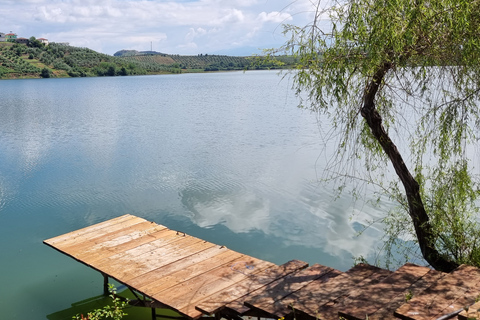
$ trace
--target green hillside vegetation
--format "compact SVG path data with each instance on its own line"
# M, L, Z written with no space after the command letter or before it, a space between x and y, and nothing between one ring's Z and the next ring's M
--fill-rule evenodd
M149 63L137 61L126 61L125 59L114 57L96 52L90 49L70 46L53 43L45 46L32 37L28 45L4 42L0 44L0 79L54 77L76 77L99 76L114 76L137 75L169 73L178 73L182 71L174 65L164 65L157 63Z
M96 52L90 49L70 46L62 44L51 43L46 47L32 36L28 45L8 42L0 42L0 79L32 78L113 76L140 75L170 73L214 71L266 69L273 69L289 67L295 64L293 58L283 57L259 63L260 60L250 57L238 57L219 55L203 55L191 56L171 55L149 51L145 52L140 52L133 50L122 50L112 56Z
M175 55L147 54L145 55L134 55L123 57L121 58L127 61L138 61L144 63L155 63L166 66L173 66L180 69L194 71L194 70L201 71L239 70L249 69L252 64L248 58L242 57L223 56L211 55L187 56Z
M213 71L244 70L274 69L291 67L295 63L294 58L283 56L278 57L274 60L263 61L252 57L243 57L220 55L201 54L194 56L172 55L150 51L148 52L140 52L133 50L121 50L113 55L128 61L133 61L151 64L156 64L178 68L182 69L184 72Z

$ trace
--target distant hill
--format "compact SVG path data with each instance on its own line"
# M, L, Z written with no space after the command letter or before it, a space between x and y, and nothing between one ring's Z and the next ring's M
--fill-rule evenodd
M113 56L118 57L122 57L140 55L166 55L166 54L154 51L146 51L128 50L120 50L113 54Z
M120 58L128 61L132 61L146 63L157 63L166 66L173 66L185 70L209 71L232 70L239 70L250 69L252 65L252 61L250 59L243 57L220 56L212 55L190 56L151 54L141 55L125 56Z
M114 54L114 56L130 61L145 63L157 64L165 66L173 66L189 72L198 71L220 71L235 70L258 69L269 69L289 66L295 61L291 58L283 57L278 57L276 62L260 63L252 57L244 57L221 55L199 54L195 56L174 55L151 51L121 50Z
M76 77L99 76L114 76L137 75L169 73L180 73L182 69L172 64L150 63L132 60L128 61L124 59L100 53L87 48L80 48L61 44L51 43L47 46L35 42L29 45L6 42L0 42L0 79L25 78L56 77Z
M269 69L287 67L294 63L293 58L283 57L278 57L276 61L263 62L249 57L238 57L222 55L213 55L201 54L194 56L171 55L152 51L139 52L134 50L121 50L112 56L96 52L87 48L81 48L62 44L50 43L47 47L37 41L26 44L0 42L0 79L55 77L119 76L172 73L234 70Z

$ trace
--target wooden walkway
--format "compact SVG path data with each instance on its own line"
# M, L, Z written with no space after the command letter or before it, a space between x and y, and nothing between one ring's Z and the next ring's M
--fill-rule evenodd
M294 260L279 266L179 232L132 215L125 215L47 240L44 243L94 269L103 274L105 287L109 277L115 279L137 293L141 305L152 309L155 318L155 308L167 308L175 310L187 319L197 319L205 315L214 315L218 318L237 319L245 315L278 319L344 319L405 319L420 320L433 319L457 311L453 318L467 306L471 307L459 314L458 319L476 319L480 304L472 305L480 295L480 269L463 265L448 275L425 267L407 264L393 272L368 265L360 264L344 272L317 264L310 266L305 262Z

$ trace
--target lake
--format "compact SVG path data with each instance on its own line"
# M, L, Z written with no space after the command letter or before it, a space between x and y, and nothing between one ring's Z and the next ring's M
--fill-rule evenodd
M356 233L370 220L383 214L365 202L355 201L346 194L335 200L332 187L318 181L328 154L319 132L329 125L321 122L315 114L299 108L289 78L282 79L275 71L242 72L101 78L84 78L1 81L0 124L0 305L1 319L71 319L71 305L101 294L103 281L99 273L42 244L45 239L128 213L265 260L280 264L296 259L346 270L353 265L353 256L362 256L374 260L381 232L373 227L357 238Z

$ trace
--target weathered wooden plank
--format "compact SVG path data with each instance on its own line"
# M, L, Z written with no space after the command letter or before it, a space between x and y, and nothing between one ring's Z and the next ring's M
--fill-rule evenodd
M113 225L89 232L77 237L65 240L57 245L57 248L64 250L70 250L71 247L75 248L76 246L81 245L85 243L91 242L103 237L109 234L114 234L127 228L138 224L147 223L151 223L140 218L135 219L129 219L125 221L120 222Z
M464 295L459 296L456 300L445 309L441 313L441 315L449 314L449 313L463 309L471 309L474 304L476 303L480 296L480 281L478 275L464 279L469 282L468 288ZM472 316L475 312L475 308L469 311Z
M199 291L195 294L194 299L192 299L186 303L178 309L181 313L186 314L192 318L197 317L198 309L196 309L196 305L201 303L201 302L209 299L209 297L233 285L236 285L249 277L248 275L243 277L238 274L227 280L226 278L219 278L212 283L208 283L205 287L201 287ZM272 264L265 264L266 268L258 268L257 272L265 269L272 268ZM266 263L266 261L262 261L262 264Z
M228 287L240 282L242 279L246 279L275 265L269 262L246 256L241 257L207 272L206 272L153 295L153 298L161 301L180 313L192 319L200 317L203 314L195 308L195 305L210 296Z
M339 318L338 314L338 310L344 305L350 294L351 290L347 290L336 298L325 303L319 306L315 314L309 314L302 312L298 310L295 310L295 315L300 318L301 315L303 319L316 319L314 320L323 319L321 320L330 319L335 319ZM360 289L360 290L374 284L378 283L392 274L392 272L388 270L383 269L379 269L362 280L356 283L352 288L352 290ZM346 272L348 276L350 271L354 273L358 270L352 269Z
M216 255L231 254L232 251L223 246L216 245L212 247L185 257L176 261L174 264L170 264L159 267L137 277L130 279L127 284L140 289L150 285L154 286L162 283L162 279L169 276L174 273L185 269L202 262L212 259L216 259ZM179 279L180 282L183 279Z
M213 295L201 302L196 304L196 308L203 313L208 314L216 313L225 306L229 308L232 312L236 312L243 307L243 298L251 292L262 288L272 282L280 278L307 267L308 263L297 260L292 260L280 266L276 266L267 269L260 273L253 275L247 279L239 283Z
M235 260L243 259L244 255L240 253L224 248L212 247L212 249L203 251L192 256L190 256L163 267L156 269L149 273L136 278L137 280L134 284L137 289L150 296L166 290L179 284L217 268L222 267L226 264L230 264ZM150 277L151 281L146 282ZM157 276L161 273L161 277Z
M304 303L306 302L305 295L314 295L314 298L310 298L316 302L317 298L322 296L315 292L311 292L306 288L312 285L318 289L319 286L325 286L325 288L332 288L336 286L331 284L336 282L343 277L348 277L348 275L338 270L333 269L333 270L327 273L321 277L313 281L302 290L296 292L270 305L262 305L262 311L265 311L276 318L281 318L285 317L293 312L294 314L298 311L302 311L298 307L305 309ZM300 297L304 300L296 300Z
M141 267L147 268L150 260L160 260L166 255L173 254L169 259L173 257L178 258L180 254L184 252L183 248L202 242L201 240L192 237L184 238L170 232L168 232L169 234L159 239L126 251L101 260L91 265L93 267L106 274L110 274L114 277L123 274L128 274ZM157 248L154 243L162 246ZM141 273L136 275L141 276ZM180 245L177 243L183 243Z
M458 319L460 320L479 319L480 319L480 302L476 302L468 307L467 310L462 311L458 316Z
M419 320L434 319L439 316L456 310L455 303L460 297L467 296L468 291L470 294L479 293L478 283L480 282L480 270L474 267L463 265L441 279L422 293L422 295L415 297L403 305L394 312L395 316L402 319L414 319Z
M369 316L369 320L378 320L397 319L394 315L394 311L406 302L407 296L410 299L419 295L425 290L446 275L446 273L441 272L434 270L430 270L429 272L407 289L391 301L388 305Z
M270 305L266 304L264 305L262 310L255 308L251 305L247 306L244 302L253 294L251 293L227 305L227 308L231 311L235 311L238 315L253 314L263 314L262 318L263 317L275 318L279 318L284 316L291 312L289 306L284 304L285 299L281 299L277 301ZM333 269L327 274L322 277L324 278L331 278L341 274L342 272ZM262 287L253 293L263 291L267 287ZM290 275L294 273L299 272L299 270L290 273Z
M467 309L469 309L472 316L476 313L474 309L470 310L471 307L480 296L480 283L477 283L477 288L469 289L464 295L459 297L450 305L440 313L441 316L455 312L464 311Z
M96 225L92 226L94 230L91 230L82 234L65 240L55 244L55 248L62 250L68 250L68 248L87 241L91 241L94 239L99 238L109 233L116 232L130 226L141 223L146 222L146 220L138 217L133 217L117 223L100 228L96 228Z
M189 315L189 311L195 311L195 305L212 295L222 290L249 278L251 275L256 274L267 268L274 266L272 263L247 256L244 256L228 264L210 271L174 286L165 291L157 293L153 297L165 296L165 292L168 292L168 296L162 298L162 302L166 303L182 313Z
M171 230L167 230L159 235L157 239L126 250L127 251L120 252L112 256L106 257L95 262L95 268L104 269L113 264L116 264L118 260L122 260L126 261L135 260L139 256L153 251L159 249L170 246L172 243L186 239L183 234L179 234L175 231Z
M332 308L327 304L347 294L353 288L360 283L370 283L372 279L368 279L375 275L379 276L382 275L382 269L369 265L363 264L359 264L348 271L335 277L327 279L320 279L309 284L302 290L287 297L281 304L289 306L292 310L308 315L314 318L327 319L326 314L330 315ZM324 304L327 308L320 309ZM287 315L287 313L280 315L283 316Z
M375 312L389 304L391 300L400 295L414 283L430 271L430 268L407 263L401 267L391 275L380 282L363 289L355 289L351 291L349 295L345 300L345 307L338 310L338 314L348 320L362 320L370 316Z
M244 298L245 302L243 303L250 308L255 308L259 310L264 310L269 309L279 301L284 299L289 295L301 289L313 281L318 279L323 276L325 276L334 269L317 264L314 265L273 282L268 285L260 291L251 294ZM279 303L282 310L289 307ZM273 314L277 314L277 312L273 312Z
M93 237L82 242L68 247L68 250L74 258L81 259L84 257L91 257L97 254L102 254L103 251L110 251L110 248L117 246L146 234L153 232L159 231L167 228L150 222L147 221L125 227L125 228L106 233L97 237Z
M371 276L378 272L386 272L383 274L389 275L393 273L392 271L386 270L372 265L361 263L360 263L345 272L347 274L357 283L368 283L369 279L372 279Z
M104 268L104 272L117 279L122 279L126 281L168 264L173 263L186 257L215 246L215 244L203 241L197 238L189 237L185 240L172 242L168 248L162 248L148 252L129 260L127 256L125 256L121 259L117 260L117 263Z
M271 283L308 267L308 263L297 260L292 260L284 264L275 268L271 268L267 270L270 274L265 273L265 278L262 273L262 278L258 279L259 288L256 288L256 284L249 287L250 292L247 292L246 294L227 304L216 310L211 310L208 314L216 313L219 309L222 313L239 316L254 313L257 318L260 313L258 309L253 310L245 305L245 300L252 294L257 293L262 291ZM267 312L262 312L262 317L273 317ZM197 306L197 310L203 310L200 308L205 308L205 302L202 306ZM235 291L236 288L233 288L235 293L242 293L242 291ZM230 298L235 297L234 293ZM232 294L229 290L227 293Z
M91 231L101 229L117 223L131 219L139 219L138 217L128 214L115 218L92 225L57 236L43 241L47 245L54 247L58 244L66 240L80 236Z
M157 227L150 228L136 238L136 233L130 240L115 246L109 247L104 250L96 252L93 254L85 256L79 256L78 260L85 262L83 263L92 264L99 263L100 260L108 258L115 255L120 254L143 245L163 238L167 235L170 230L167 228L161 228L164 226L158 226L159 230L158 231Z

